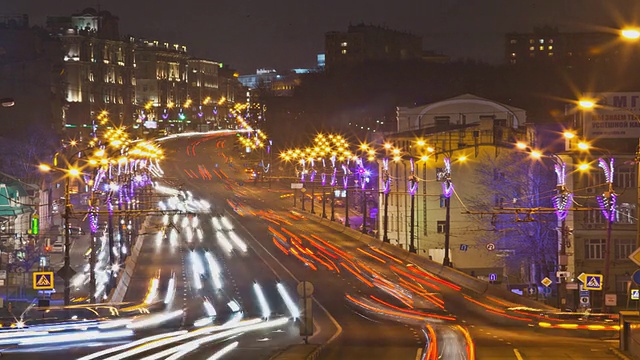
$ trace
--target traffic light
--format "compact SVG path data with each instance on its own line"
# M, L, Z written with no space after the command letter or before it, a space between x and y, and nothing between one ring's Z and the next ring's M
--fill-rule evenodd
M34 214L31 219L31 234L34 235L38 235L39 233L39 216L36 214Z

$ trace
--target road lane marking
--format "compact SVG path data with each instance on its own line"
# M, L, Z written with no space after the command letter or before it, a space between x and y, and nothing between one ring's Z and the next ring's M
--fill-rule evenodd
M225 211L230 218L251 237L254 243L259 245L265 253L269 255L292 279L299 283L300 282L289 269L282 264L274 255L270 253L262 243L256 239L250 231L227 211ZM343 329L337 321L329 312L316 298L312 296L313 301L327 316L336 328L336 332L332 336L324 345L325 346L329 344L335 340L342 333ZM265 260L258 252L254 250L254 252L273 273L279 278L278 274Z
M415 360L420 360L422 357L422 349L420 348L418 348L416 352Z
M519 349L514 348L513 351L515 355L517 360L524 360L524 359L518 350Z

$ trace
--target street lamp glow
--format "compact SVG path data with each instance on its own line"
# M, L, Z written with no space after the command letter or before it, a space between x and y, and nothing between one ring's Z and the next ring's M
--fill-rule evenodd
M417 145L421 147L424 146L426 145L424 144L426 144L424 140L418 140L417 143Z
M69 168L68 171L69 175L76 177L80 175L80 172L78 168L72 167L73 168Z
M540 151L536 150L532 150L531 152L531 156L536 159L538 159L542 157L542 153Z
M573 132L568 130L563 132L563 136L567 139L571 139L575 138L576 134Z
M582 163L578 165L578 170L582 171L586 171L590 170L590 165L587 163Z
M581 142L577 144L578 148L579 149L583 151L589 150L590 146L588 143L584 142Z
M429 158L429 156L428 155L424 155L421 157L421 161L426 162Z
M523 142L517 142L516 145L517 148L523 150L525 150L527 148L527 144Z
M595 107L595 103L593 100L587 99L582 99L578 101L578 103L579 107L583 109L591 109Z
M620 33L623 38L625 39L632 40L636 40L640 38L640 30L639 30L635 28L628 28L627 29L623 29Z
M44 172L48 172L51 171L51 166L50 166L46 164L41 164L38 166L40 170Z
M400 150L396 148L397 149L393 149L392 153L395 155L399 155L400 154Z
M466 161L467 160L467 156L463 155L459 157L458 160L462 162Z
M386 143L383 145L386 150L387 148L387 150L391 148L393 146L389 143Z

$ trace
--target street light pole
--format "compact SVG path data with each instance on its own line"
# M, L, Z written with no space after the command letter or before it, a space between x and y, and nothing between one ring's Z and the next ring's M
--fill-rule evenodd
M412 173L411 178L409 182L409 191L411 199L410 202L410 238L409 253L416 253L417 251L415 245L415 193L417 189L417 180L415 174L413 174L414 165L413 163L413 159L411 159L411 163ZM446 246L448 249L448 236L446 242Z
M388 168L388 158L383 159L384 177L384 185L383 189L384 197L384 203L383 226L383 242L389 243L390 241L388 234L388 204L390 188L390 178Z
M72 209L70 201L70 179L67 175L65 185L65 201L64 224L64 239L65 243L64 250L64 267L66 271L64 278L64 302L65 306L70 305L70 286L71 280L69 275L68 277L70 266L70 218Z
M444 249L443 266L451 266L451 263L449 255L450 239L450 198L453 192L453 185L451 181L451 169L450 158L446 157L444 159L445 168L444 169L444 174L445 179L443 185L443 195L445 198L446 215L445 220L445 229Z
M609 279L611 243L612 229L612 225L615 219L617 194L614 192L613 185L614 163L614 159L610 158L608 164L604 159L600 158L599 161L599 166L604 170L608 188L606 192L600 197L598 197L599 204L603 213L607 220L607 235L605 243L604 258L605 261L604 266L602 284L602 306L603 312L608 312L608 306L606 306L606 296L609 289Z

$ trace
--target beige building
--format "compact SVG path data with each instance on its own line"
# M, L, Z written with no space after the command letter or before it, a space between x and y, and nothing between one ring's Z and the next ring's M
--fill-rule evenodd
M389 162L388 169L391 180L388 208L388 237L392 243L409 249L411 242L411 163L409 159L413 158L414 173L416 177L414 205L414 242L418 254L431 257L435 261L442 262L445 255L446 219L446 201L443 195L443 181L438 181L445 171L444 157L450 158L450 174L454 190L450 196L449 245L450 253L449 257L454 266L482 278L497 276L496 281L503 281L506 274L504 262L511 250L503 244L492 244L485 221L478 221L479 215L470 215L463 212L474 210L474 199L481 195L491 200L494 194L482 194L476 178L477 168L487 166L486 160L493 161L515 151L512 146L519 140L533 143L534 132L526 128L526 114L524 110L472 95L468 94L414 108L398 108L397 132L386 139L401 151L394 162L393 149L388 149ZM381 239L384 235L384 194L381 194L378 227ZM384 183L384 165L380 170L380 177ZM488 213L494 211L492 207L484 210Z

